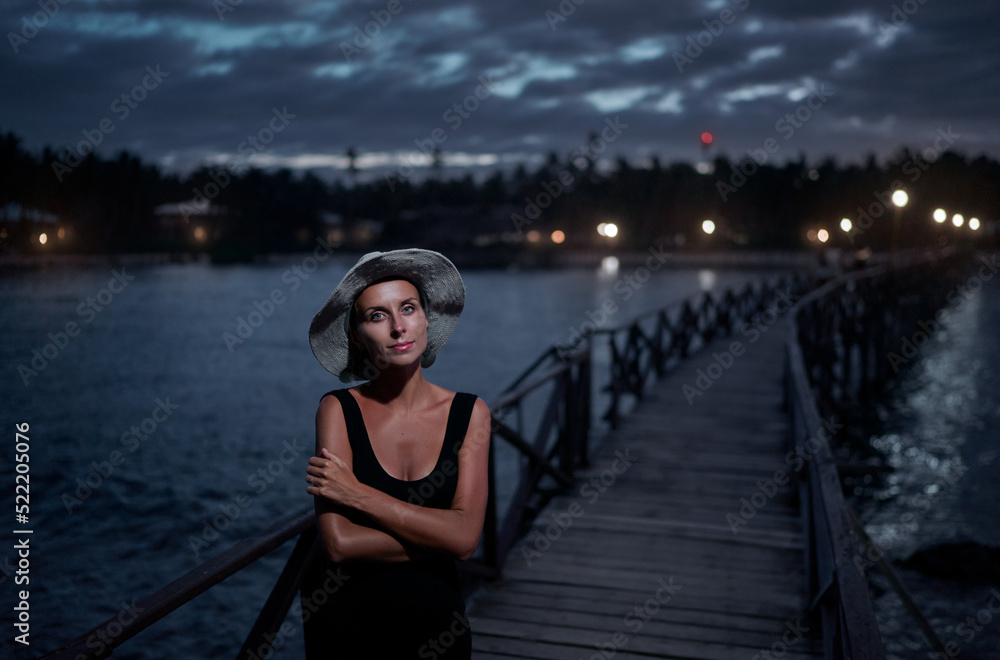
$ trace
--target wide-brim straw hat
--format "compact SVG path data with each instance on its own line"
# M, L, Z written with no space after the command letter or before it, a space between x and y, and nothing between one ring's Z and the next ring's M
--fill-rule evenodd
M322 366L346 383L362 380L371 380L378 375L379 367L350 341L350 314L356 300L367 287L378 281L398 277L411 281L420 293L428 323L426 348L421 357L421 365L426 368L433 364L437 352L450 339L464 306L465 290L461 276L452 262L440 253L423 249L411 248L384 252L371 252L365 255L351 268L313 319L309 331L309 342L315 356Z

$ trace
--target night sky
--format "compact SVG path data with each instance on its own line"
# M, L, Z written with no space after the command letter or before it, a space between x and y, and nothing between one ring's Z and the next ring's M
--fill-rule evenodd
M202 163L311 168L325 178L344 174L346 148L354 146L363 178L395 170L426 172L436 145L449 172L540 164L551 150L564 159L592 134L605 135L599 156L642 164L657 155L664 163L703 158L699 135L707 129L717 138L709 154L741 157L771 141L770 162L834 157L840 162L862 162L869 152L884 160L906 146L917 152L946 146L968 155L1000 156L1000 82L1000 10L994 2L979 0L862 1L858 0L701 0L663 1L558 0L463 3L426 0L316 2L301 0L5 0L0 63L0 130L15 132L33 152L46 145L83 151L96 142L96 153L108 158L123 147L168 171L186 172Z

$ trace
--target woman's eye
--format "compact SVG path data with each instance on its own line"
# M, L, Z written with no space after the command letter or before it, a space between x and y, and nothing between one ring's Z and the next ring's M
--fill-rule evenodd
M411 312L415 310L415 306L413 305L406 305L402 308L404 312Z
M371 315L370 320L372 321L376 321L380 319L383 315L381 312L375 312Z

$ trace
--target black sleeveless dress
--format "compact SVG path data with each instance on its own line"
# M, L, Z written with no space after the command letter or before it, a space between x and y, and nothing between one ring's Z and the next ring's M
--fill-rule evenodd
M301 593L306 656L309 660L370 658L382 659L430 658L464 660L471 658L471 632L454 560L444 556L396 562L352 561L334 564L324 552L304 578ZM434 468L428 476L414 481L399 480L386 473L374 454L359 406L350 391L343 389L330 392L341 401L353 457L353 470L359 481L399 499L418 505L443 509L450 508L457 486L458 453L467 431L476 395L458 392L452 401L441 452Z

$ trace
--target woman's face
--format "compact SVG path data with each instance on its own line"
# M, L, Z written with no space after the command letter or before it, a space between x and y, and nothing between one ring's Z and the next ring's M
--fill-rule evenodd
M428 321L422 308L418 289L407 280L389 280L368 286L357 299L352 312L357 332L352 334L352 342L366 352L377 368L408 365L419 359L426 348Z

